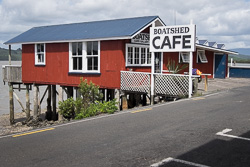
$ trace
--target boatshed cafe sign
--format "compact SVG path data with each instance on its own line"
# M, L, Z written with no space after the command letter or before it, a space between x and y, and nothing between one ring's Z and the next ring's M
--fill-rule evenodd
M195 25L190 24L192 25L174 26L154 27L150 27L150 52L194 52L195 50L195 38L196 40L195 33Z

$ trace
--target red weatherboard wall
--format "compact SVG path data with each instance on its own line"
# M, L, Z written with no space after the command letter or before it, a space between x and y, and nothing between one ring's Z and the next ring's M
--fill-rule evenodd
M125 40L119 40L115 41L102 41L101 43L100 70L101 74L68 74L69 70L69 43L60 43L46 44L46 66L35 66L34 45L32 44L26 44L22 46L22 79L24 83L49 84L55 84L65 86L78 86L81 77L98 85L102 88L107 88L111 89L120 87L120 71L125 69Z
M202 73L210 74L212 75L207 77L209 78L213 78L213 68L214 56L214 52L209 51L205 51L206 56L208 61L208 63L197 63L197 55L195 51L193 54L193 68L195 68L199 69ZM176 64L177 63L179 62L179 53L175 52L173 53L164 53L163 62L163 69L166 70L167 70L167 68L166 66L168 62L168 59L174 60ZM180 72L181 73L188 72L189 70L188 66L186 69ZM188 62L187 65L189 65Z

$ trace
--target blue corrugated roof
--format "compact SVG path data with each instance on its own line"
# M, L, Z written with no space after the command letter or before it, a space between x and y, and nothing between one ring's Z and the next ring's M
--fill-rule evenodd
M116 38L123 37L130 37L150 23L160 17L156 16L148 16L144 17L139 17L122 19L110 20L100 21L88 22L69 24L57 25L37 27L32 28L25 32L4 43L6 44L27 43L31 43L55 41L81 40L92 39L98 39L109 38L118 37Z

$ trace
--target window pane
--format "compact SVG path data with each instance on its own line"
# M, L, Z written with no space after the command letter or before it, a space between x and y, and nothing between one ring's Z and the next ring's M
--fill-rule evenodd
M151 51L150 53L149 48L147 48L147 64L151 64Z
M73 57L73 70L77 70L77 57Z
M128 59L127 57L128 61L127 59L128 63L129 64L133 64L133 48L132 47L128 47Z
M98 42L96 41L91 43L93 43L93 53L92 51L93 55L98 55Z
M92 55L92 42L87 42L87 55Z
M145 64L146 62L146 48L141 48L141 64Z
M98 57L93 57L94 61L94 69L92 70L98 70Z
M73 42L75 43L72 43L72 55L77 55L77 43Z
M41 48L40 52L44 52L44 44L40 44Z
M139 49L141 48L135 48L135 57L134 62L135 64L139 64Z
M87 68L88 70L92 70L92 57L88 57L90 58L87 58Z
M78 57L78 70L82 70L82 57Z
M78 55L82 55L82 42L78 42Z
M41 45L39 44L37 44L37 52L41 52Z

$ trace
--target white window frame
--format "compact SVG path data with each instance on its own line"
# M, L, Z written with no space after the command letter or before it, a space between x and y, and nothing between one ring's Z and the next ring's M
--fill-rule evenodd
M35 44L35 65L46 65L46 44L44 43L37 43L39 44ZM40 45L42 45L40 44L44 45L44 51L42 52L38 52L37 46ZM43 58L44 56L44 61L43 62L39 62L38 55L39 54L43 54L44 55Z
M84 69L84 72L93 73L100 73L100 41L87 41L90 42L98 42L98 51L97 55L88 55L87 52L87 42L85 42L85 48L86 58L83 59L86 61L83 65L87 68ZM98 63L97 70L88 70L88 58L95 58L93 57L97 57L98 62L96 63Z
M190 57L189 55L191 54L188 52L179 52L179 63L189 63Z
M72 47L72 43L73 43L75 42L70 42L69 45L69 72L74 73L100 73L100 63L101 65L100 58L100 41L76 41L78 42L82 42L82 70L73 70L73 62ZM87 55L87 42L98 42L98 55ZM98 57L98 69L96 70L88 70L87 65L87 59L90 57Z
M126 44L126 66L129 67L131 66L132 67L138 66L149 67L151 66L151 57L152 55L150 51L149 53L149 46L147 45L130 44L129 44ZM136 65L135 58L135 54L136 48L139 48L139 61ZM132 48L132 61L130 64L128 60L129 57L128 48ZM143 65L142 62L142 48L145 48L145 62ZM150 59L148 59L148 55L150 55Z
M197 50L197 63L208 63L208 62L207 58L205 54L205 50Z

